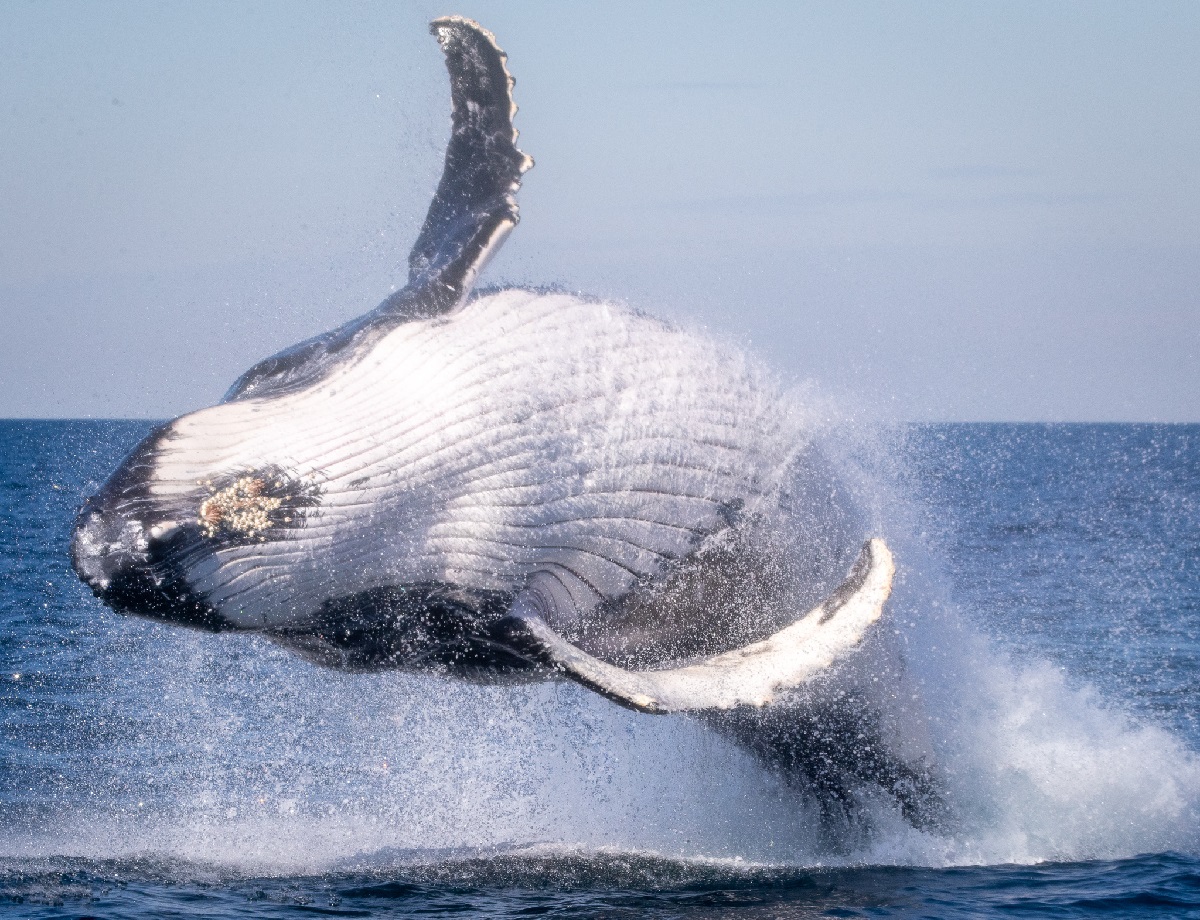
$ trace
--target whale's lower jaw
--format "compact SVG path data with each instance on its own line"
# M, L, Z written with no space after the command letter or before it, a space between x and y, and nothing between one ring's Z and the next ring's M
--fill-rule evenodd
M157 582L144 571L126 570L116 574L104 587L92 586L93 593L108 606L118 613L133 615L209 632L226 632L237 628L204 601L193 594L182 582L171 580Z

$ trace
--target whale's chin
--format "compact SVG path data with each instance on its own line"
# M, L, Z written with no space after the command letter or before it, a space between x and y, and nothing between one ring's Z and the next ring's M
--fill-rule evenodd
M104 604L119 613L139 616L212 632L220 632L237 628L193 591L171 558L173 554L168 548L174 541L150 534L135 520L125 519L115 535L110 519L88 507L79 516L71 538L71 560L76 573Z

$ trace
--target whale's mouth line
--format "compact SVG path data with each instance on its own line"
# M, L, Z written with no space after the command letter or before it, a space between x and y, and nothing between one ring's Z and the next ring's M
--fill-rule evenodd
M531 597L507 592L463 592L448 584L428 583L380 587L325 601L305 622L281 627L244 626L232 621L190 587L177 561L188 545L202 540L195 527L169 526L174 540L153 543L145 565L121 567L104 580L91 583L93 593L114 611L209 632L259 633L322 666L349 671L402 670L478 678L492 671L496 680L531 672L571 679L630 709L652 713L765 706L779 693L793 689L854 648L879 616L890 593L894 564L883 540L868 540L846 579L822 603L788 627L764 640L689 664L650 670L629 670L595 658L555 632L531 607Z

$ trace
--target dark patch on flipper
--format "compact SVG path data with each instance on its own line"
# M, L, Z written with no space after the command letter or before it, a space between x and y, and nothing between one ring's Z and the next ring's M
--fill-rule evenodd
M409 283L374 310L330 332L297 344L251 367L227 392L222 402L278 395L307 387L402 323L449 313L465 301L485 264L519 220L515 194L522 176L534 163L516 147L517 133L513 126L512 79L506 68L506 56L486 29L462 17L445 17L430 24L444 51L451 84L453 126L442 176L421 231L409 257Z
M840 586L823 602L824 612L819 622L824 623L828 621L861 589L867 578L874 562L874 554L871 541L866 541L848 576Z

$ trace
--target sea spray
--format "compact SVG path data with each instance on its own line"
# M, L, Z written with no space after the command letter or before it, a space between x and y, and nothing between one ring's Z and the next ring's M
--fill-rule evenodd
M102 612L50 552L63 538L64 520L32 518L21 534L25 546L46 547L13 570L33 586L42 572L51 572L47 598L22 612L57 631L55 639L21 652L20 698L37 702L37 737L26 736L25 797L7 793L0 855L171 859L225 873L317 874L351 866L494 857L505 852L657 854L674 859L799 866L868 863L935 866L1118 857L1164 850L1195 852L1200 781L1195 755L1178 737L1127 710L1126 701L1080 684L1058 665L981 634L991 611L956 607L955 589L921 524L902 439L861 426L830 426L822 441L892 541L902 570L895 595L882 622L902 655L951 818L939 828L913 829L887 797L862 789L858 831L834 847L820 831L820 806L692 719L632 714L567 684L479 687L426 676L344 674L312 666L259 639L187 633ZM78 495L111 457L59 450L38 460L41 472L21 488L45 487L48 512L72 500L49 487L57 483Z

